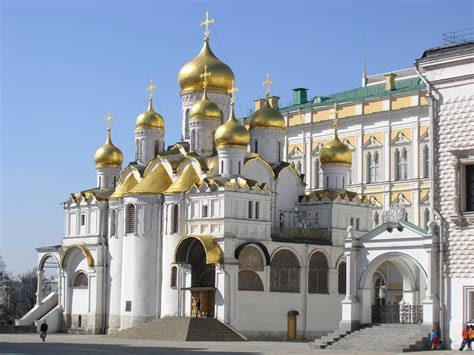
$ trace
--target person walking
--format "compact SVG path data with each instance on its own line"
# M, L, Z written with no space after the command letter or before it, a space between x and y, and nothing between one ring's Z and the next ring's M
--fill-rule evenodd
M472 325L470 326L469 335L468 348L471 352L472 348L472 344L474 341L474 326Z
M468 325L466 325L462 332L462 343L460 349L459 347L459 351L463 351L463 350L466 345L467 345L469 349L471 345L470 336L470 329Z
M196 318L198 317L198 313L199 311L200 317L202 317L201 304L200 298L198 296L196 303Z
M48 325L45 319L44 321L41 325L40 330L40 338L41 338L43 342L45 342L46 334L47 336Z

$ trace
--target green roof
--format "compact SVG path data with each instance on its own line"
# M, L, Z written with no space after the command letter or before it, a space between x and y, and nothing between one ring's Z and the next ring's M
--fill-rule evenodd
M406 79L395 81L395 90L385 90L385 83L362 87L343 92L332 94L333 95L315 97L310 101L301 104L288 106L279 108L280 112L288 112L300 109L308 109L316 107L326 106L335 104L359 101L405 93L414 92L418 92L426 90L426 87L420 78L409 78L411 79Z

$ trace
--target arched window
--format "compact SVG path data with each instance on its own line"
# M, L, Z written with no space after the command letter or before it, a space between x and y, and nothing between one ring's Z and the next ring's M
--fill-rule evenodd
M279 227L282 228L284 227L285 223L285 213L284 211L280 211L279 214Z
M258 154L258 142L259 141L255 140L255 145L254 143L255 150L254 148L256 154L257 152Z
M259 250L252 246L246 246L241 250L239 257L239 270L243 270L262 271L264 270L264 265L262 256Z
M238 290L245 291L264 291L264 288L262 280L256 272L249 270L243 270L238 272Z
M281 143L279 140L278 145L278 152L277 150L278 157L277 161L281 161L282 160L281 153Z
M171 271L170 286L173 288L177 286L177 268L176 266L172 266Z
M428 178L430 175L430 160L429 149L428 145L425 145L423 149L423 155L422 159L423 163L423 178Z
M428 226L427 225L430 219L430 213L428 208L425 208L424 213L424 228L427 229L428 229Z
M159 154L160 144L160 143L157 139L154 143L154 155L155 157Z
M372 153L374 154L368 153L367 157L368 171L368 182L371 183L379 181L379 153L377 152Z
M196 131L194 128L191 132L191 149L192 151L196 151Z
M110 213L110 234L111 236L115 236L116 234L116 210L114 209L112 209Z
M320 252L314 252L311 257L309 262L308 279L308 293L328 293L328 263L326 258L324 254Z
M366 157L367 163L367 182L370 183L372 182L372 173L371 169L372 163L372 154L369 152Z
M408 162L407 164L408 153L406 149L407 148L403 148L402 152L397 149L395 151L396 176L396 180L402 180L407 179L407 168Z
M178 232L179 216L179 211L178 206L177 204L173 204L172 217L172 228L171 233L176 233Z
M241 174L241 161L238 161L238 174Z
M138 139L136 139L135 145L136 143L135 152L135 160L139 160L140 158L140 144Z
M300 286L300 273L298 260L292 252L287 250L281 250L274 255L271 262L270 283L270 291L275 292L299 292Z
M318 156L315 160L314 175L315 173L314 180L314 186L315 188L319 188L321 187L322 171L319 159L319 157Z
M341 262L338 267L338 290L339 294L346 294L346 262Z
M126 233L134 233L135 231L135 215L136 211L135 210L135 206L132 204L128 204L127 207L126 212L127 210L126 227Z
M185 137L183 138L188 139L189 137L189 108L185 110Z
M88 286L88 279L87 275L83 272L79 272L75 277L72 285L75 287L87 288Z
M379 213L377 211L376 213L375 211L373 220L374 222L374 227L377 227L379 225L380 221Z
M224 172L224 162L222 159L220 166L220 174L223 174Z

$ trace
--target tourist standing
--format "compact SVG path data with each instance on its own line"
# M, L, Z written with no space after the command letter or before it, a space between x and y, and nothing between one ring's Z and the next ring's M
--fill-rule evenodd
M198 317L198 312L200 315L200 317L202 317L201 304L201 303L199 296L196 302L196 317Z
M462 343L460 349L459 347L459 351L462 351L467 344L468 348L472 347L471 346L470 334L470 330L469 326L466 325L462 332Z

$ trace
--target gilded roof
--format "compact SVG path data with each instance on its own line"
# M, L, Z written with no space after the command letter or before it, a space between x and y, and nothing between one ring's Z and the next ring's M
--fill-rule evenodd
M350 149L342 142L338 139L337 133L335 133L334 137L331 141L324 145L320 152L319 159L322 164L337 164L352 165L352 153Z
M189 164L180 175L175 182L174 182L163 192L166 194L182 193L186 192L190 189L193 184L197 184L201 182L201 179L197 172L192 164Z
M154 169L126 194L161 194L172 184L172 180L164 166L161 163Z
M248 129L238 122L235 116L234 110L234 106L232 103L229 119L225 123L218 127L214 135L214 139L216 147L231 146L239 146L246 147L250 142L250 135Z
M107 139L105 144L96 150L94 158L96 168L109 167L120 167L123 162L123 155L120 149L115 146L112 142L111 135L111 130L109 127L107 130Z
M157 129L161 130L164 129L164 120L161 115L154 111L152 103L153 99L150 97L149 102L148 110L142 113L137 117L136 122L135 129Z
M360 195L355 192L351 191L339 191L323 189L321 190L316 190L310 193L305 195L301 197L301 202L321 201L326 200L333 201L340 200L363 203L370 203L369 198L364 195Z
M189 113L190 121L193 121L203 119L214 120L220 122L222 118L222 112L217 104L208 99L206 90L205 92L204 90L202 99L194 104L191 108Z
M126 194L127 193L134 187L138 184L138 181L133 173L131 173L126 179L123 183L121 183L115 191L110 197L111 199L115 198L119 198Z
M270 104L268 96L262 108L254 112L250 119L249 124L250 129L269 128L276 128L283 129L285 126L285 120L283 116L279 110L274 109Z

